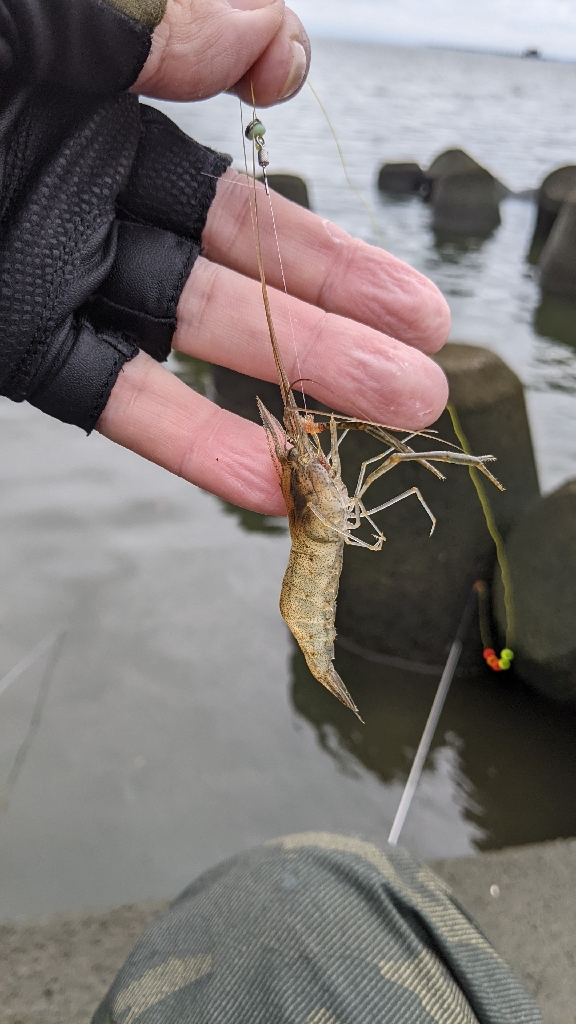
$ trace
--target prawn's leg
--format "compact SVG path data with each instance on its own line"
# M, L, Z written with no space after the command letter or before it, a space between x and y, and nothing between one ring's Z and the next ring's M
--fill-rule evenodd
M462 465L475 468L482 472L501 492L505 489L486 467L485 462L494 460L495 456L473 456L463 452L455 452L437 451L435 452L396 452L389 456L381 466L370 474L356 497L360 500L366 491L374 482L401 462L410 461L424 462L422 461L438 462Z
M357 500L358 496L362 490L362 486L364 481L366 470L369 465L387 458L395 450L390 448L384 452L362 463L355 491L350 503L351 513L355 518L353 529L359 528L361 518L365 518L378 530L375 523L374 525L362 502ZM415 435L411 435L405 440L409 440ZM381 510L377 509L373 512Z
M316 415L329 415L333 416L338 429L346 432L352 429L362 431L390 446L390 450L402 452L413 452L406 442L416 436L420 436L441 442L456 450L457 454L462 454L462 450L452 442L435 437L436 431L413 431L400 441L389 432L397 428L388 428L366 421L357 420L337 414L328 414L316 411ZM438 478L444 480L444 476L432 465L417 453L419 463ZM329 423L319 423L313 425L313 432L317 434L329 428ZM306 426L306 430L312 430L311 426ZM401 429L399 432L404 433Z
M337 430L335 419L332 415L330 419L330 436L331 440L330 455L330 463L333 478L340 478L341 474L341 465L339 453L339 446Z
M386 458L393 453L394 449L390 448L384 452L365 461L361 465L360 471L354 495L355 498L360 493L365 476L366 470L369 465L382 460Z
M370 515L366 510L362 501L358 501L356 504L356 521L351 528L356 529L360 527L362 518L366 519L375 530L377 535L382 534L376 523L372 519Z
M372 545L353 536L349 531L343 530L329 522L315 506L309 502L308 506L324 527L343 537L346 543L355 546L363 547L369 550L376 551L381 550L385 538L383 534L375 524L373 524L377 534L377 541Z
M378 512L383 510L412 495L416 495L419 501L428 515L432 523L430 533L430 537L434 531L437 520L426 503L420 491L417 487L413 487L392 499L368 511L363 510L362 515L372 524L372 521L370 517ZM359 503L363 509L364 509L363 503Z

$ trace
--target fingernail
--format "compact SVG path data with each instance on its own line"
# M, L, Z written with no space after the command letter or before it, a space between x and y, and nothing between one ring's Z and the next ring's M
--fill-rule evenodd
M229 5L234 9L241 10L255 10L266 6L277 1L275 0L228 0Z
M296 41L292 41L292 45L293 57L290 72L279 99L287 99L297 91L303 82L307 68L307 55L301 43Z

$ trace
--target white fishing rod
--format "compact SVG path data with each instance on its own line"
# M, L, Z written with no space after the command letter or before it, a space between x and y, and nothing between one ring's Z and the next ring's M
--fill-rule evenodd
M457 631L448 656L430 712L395 816L387 842L393 846L397 844L421 776L422 772L455 671L457 667L476 602L477 592L473 587L467 602Z

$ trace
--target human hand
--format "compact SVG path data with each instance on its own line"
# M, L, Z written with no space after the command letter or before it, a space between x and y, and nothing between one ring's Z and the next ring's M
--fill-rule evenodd
M227 90L235 93L247 103L252 104L252 85L256 105L266 107L290 98L304 83L310 60L310 44L304 28L294 13L284 5L284 0L168 0L165 15L153 33L151 53L131 91L154 97L175 100L200 100Z
M435 421L445 406L448 390L442 370L424 354L438 351L449 333L449 310L440 293L430 281L386 252L349 237L340 228L274 194L272 198L290 300L282 292L274 236L266 212L267 201L260 200L262 245L273 316L289 379L306 378L309 394L341 412L392 426L420 429ZM96 429L116 442L230 502L265 514L285 515L285 508L262 428L219 408L198 394L143 352L123 367ZM245 179L230 169L220 180L203 235L204 257L198 259L181 295L173 345L177 350L273 382L276 376L258 276ZM287 308L289 302L299 356L296 360Z

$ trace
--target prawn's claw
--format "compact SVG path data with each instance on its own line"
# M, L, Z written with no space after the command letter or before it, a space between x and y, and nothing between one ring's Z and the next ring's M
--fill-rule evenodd
M493 474L485 467L485 462L496 461L496 457L492 455L478 457L480 463L477 467L501 492L505 491L505 488Z

